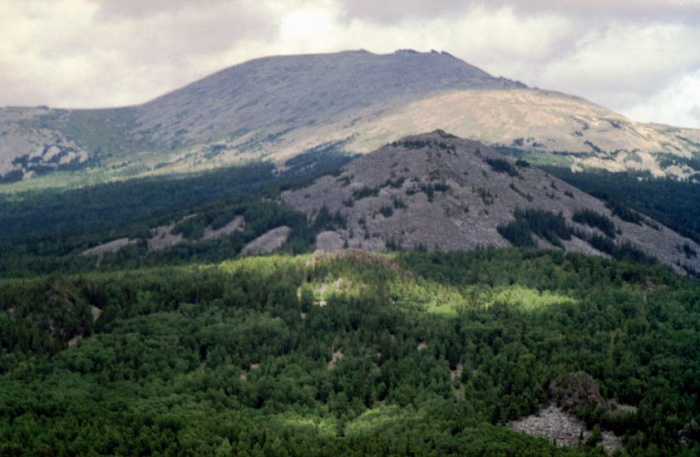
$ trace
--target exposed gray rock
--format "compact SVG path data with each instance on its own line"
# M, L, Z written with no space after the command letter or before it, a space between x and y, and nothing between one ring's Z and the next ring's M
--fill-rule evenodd
M461 139L439 131L433 133L407 137L351 162L338 175L322 177L308 187L283 193L281 199L314 219L324 206L333 214L337 212L347 220L346 228L334 230L348 247L379 252L388 248L457 250L472 249L482 246L509 246L509 242L501 236L497 227L512 222L517 209L534 209L562 215L567 225L576 230L579 235L561 243L566 251L605 255L581 237L607 237L616 244L629 243L678 271L683 264L700 271L700 258L687 258L679 248L687 243L693 250L700 250L698 244L652 221L636 224L620 219L601 201L535 167L515 164L492 149L477 142ZM597 228L573 221L574 212L582 209L591 210L615 224L614 239ZM542 247L553 247L543 239L536 242ZM324 234L323 239L330 239L331 235Z
M82 252L82 255L88 256L89 255L102 255L106 253L112 253L118 251L124 247L137 242L137 240L132 240L128 238L121 238L112 241L101 244L92 248L86 250Z
M571 447L577 447L585 443L589 438L591 433L586 427L584 423L555 405L550 405L535 415L528 416L517 421L513 421L509 425L513 430L537 437L544 438L560 447L566 446ZM622 448L622 440L611 432L603 431L601 444L606 454L611 455L617 450Z
M256 255L270 253L280 248L287 240L292 229L286 226L282 226L273 229L260 236L245 246L241 252L241 256Z
M245 221L243 216L238 216L234 218L235 219L224 226L216 230L209 226L206 227L203 235L201 240L205 241L217 239L245 229Z
M334 252L339 250L343 248L344 243L342 238L339 233L331 231L325 231L318 234L316 240L316 250L328 252Z
M565 412L561 408L551 405L542 410L536 415L532 415L511 423L510 425L513 430L525 433L529 435L545 438L549 441L554 443L558 446L577 446L583 444L588 437L588 432L584 423L570 414Z

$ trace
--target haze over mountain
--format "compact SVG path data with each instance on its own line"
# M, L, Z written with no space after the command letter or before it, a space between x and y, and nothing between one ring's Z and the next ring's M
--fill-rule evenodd
M0 174L6 182L24 179L59 169L68 170L86 169L99 178L190 171L262 159L280 163L305 151L325 149L363 154L404 136L441 128L462 137L538 153L543 161L556 161L576 168L597 167L615 171L627 169L650 170L654 175L693 176L700 147L700 130L636 123L605 108L568 95L530 88L521 83L492 76L446 53L405 51L380 56L365 51L264 58L237 65L144 104L128 108L96 110L56 110L44 107L26 108L5 108L0 111Z

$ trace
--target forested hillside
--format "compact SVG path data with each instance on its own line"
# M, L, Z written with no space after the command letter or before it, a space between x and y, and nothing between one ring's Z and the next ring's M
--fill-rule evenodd
M625 448L618 455L697 455L699 443L700 387L700 290L696 282L681 278L658 266L642 266L564 252L514 249L481 249L467 253L407 253L382 256L349 251L334 255L258 257L215 264L4 280L0 281L0 455L25 455L602 455L601 435L617 435ZM581 418L588 431L578 447L560 448L545 440L511 431L510 422L537 412L552 403Z
M593 171L574 173L568 168L548 167L546 169L556 176L583 190L607 201L609 206L621 206L626 205L646 214L682 234L700 243L700 185L692 180L680 180L672 178L655 178L646 173Z
M65 189L60 178L53 189L30 189L9 193L0 193L0 222L3 228L0 249L6 244L29 241L36 242L46 240L50 242L80 235L122 230L128 224L176 211L189 209L198 205L246 195L255 195L267 192L274 195L278 190L303 183L333 171L352 160L353 156L344 154L331 147L308 151L284 163L284 171L277 170L274 165L257 161L226 168L186 174L135 179L96 184L73 189Z

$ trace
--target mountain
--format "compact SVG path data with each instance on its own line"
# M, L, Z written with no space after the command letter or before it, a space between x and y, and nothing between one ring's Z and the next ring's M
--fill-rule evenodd
M634 122L610 110L576 97L527 87L519 82L494 77L446 53L403 50L382 56L360 50L329 54L270 57L253 60L222 71L142 105L116 109L86 110L58 110L45 107L0 109L0 176L6 183L43 175L56 170L81 171L83 179L101 180L206 169L254 160L272 160L282 168L287 160L307 151L365 153L405 136L439 128L492 145L525 151L537 162L564 164L575 169L591 167L617 171L628 169L648 170L653 174L692 177L699 168L700 131Z
M649 171L689 177L697 167L698 132L633 123L579 99L526 88L519 83L492 77L446 54L402 51L385 57L362 52L262 59L238 66L140 106L108 110L56 110L45 107L0 109L0 218L0 430L2 455L553 455L697 455L700 444L698 395L700 384L698 281L680 275L700 277L700 186L691 179L646 179L643 173L572 172L589 164L617 170L637 166ZM594 192L599 199L551 175L561 167L537 168L540 163L566 165L567 178ZM493 134L492 146L439 131L412 135L436 125L475 138ZM632 193L647 204L644 215L623 204ZM658 214L694 241L650 218ZM629 150L611 154L617 141Z
M334 219L336 223L334 229L319 234L316 247L327 250L337 250L344 246L381 251L388 248L458 250L473 249L480 246L507 246L513 244L521 246L559 247L568 251L636 259L651 256L679 271L700 269L699 245L650 219L624 207L599 200L521 160L514 163L487 146L438 131L432 133L407 137L353 161L335 175L322 177L310 186L282 193L282 199L313 219Z

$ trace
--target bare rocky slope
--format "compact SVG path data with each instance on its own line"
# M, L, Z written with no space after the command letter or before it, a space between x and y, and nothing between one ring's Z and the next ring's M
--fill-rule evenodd
M335 229L319 234L316 246L327 251L348 247L380 251L395 247L406 249L420 248L450 250L472 249L481 246L509 246L508 236L522 234L522 226L529 225L532 243L544 247L557 246L570 251L608 256L624 246L641 251L681 272L683 268L700 269L699 246L694 242L659 224L634 212L626 213L619 208L609 208L605 203L522 161L513 163L489 147L474 141L461 139L440 131L407 137L351 162L337 176L324 176L308 187L283 193L282 199L308 215L310 219L324 218L335 222ZM560 227L558 234L551 235L558 223Z
M439 128L486 143L536 151L553 160L576 167L597 167L617 171L627 169L648 170L657 175L693 176L700 151L700 131L637 123L605 108L568 95L529 88L518 82L494 77L446 53L403 50L383 56L361 51L313 55L269 57L234 66L142 105L117 109L87 110L58 110L45 107L0 109L0 178L6 182L40 176L54 170L87 170L104 178L180 172L228 165L247 160L268 159L282 165L288 159L306 151L327 148L353 153L365 153L402 137Z

